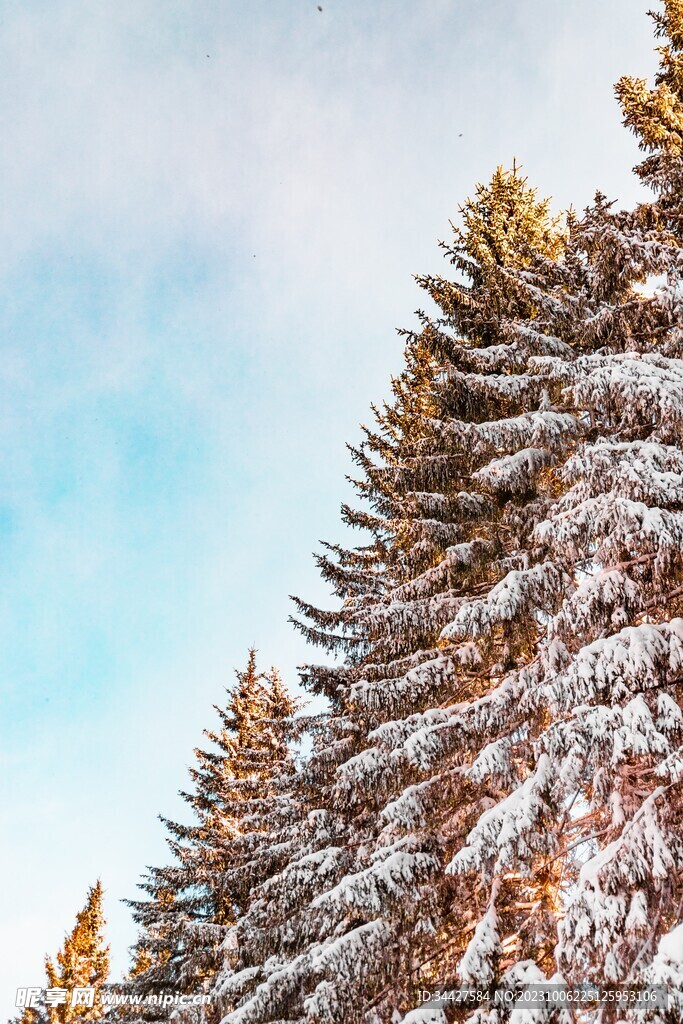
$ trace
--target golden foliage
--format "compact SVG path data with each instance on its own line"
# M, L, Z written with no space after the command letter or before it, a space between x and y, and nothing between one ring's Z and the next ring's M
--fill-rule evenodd
M624 75L614 88L624 116L624 124L634 132L642 149L650 152L660 150L670 155L678 157L683 153L683 0L665 0L663 12L651 14L656 26L656 35L667 40L658 50L660 57L660 67L655 79L655 87L650 89L645 79Z
M70 993L74 988L93 987L97 990L106 980L109 974L109 947L104 945L103 934L104 920L102 904L103 889L99 879L95 886L90 888L84 908L77 915L76 923L70 934L66 936L63 946L54 961L49 957L44 960L49 987L65 989ZM96 999L93 1008L83 1005L73 1006L69 1000L64 1004L49 1008L50 1024L68 1024L72 1022L97 1020L104 1014Z
M463 222L463 229L455 228L456 241L465 253L482 269L488 269L495 265L500 267L519 268L528 265L532 254L541 254L557 260L562 254L564 242L561 217L552 218L549 211L550 199L537 199L537 190L529 185L527 179L520 176L518 167L514 163L511 171L498 166L489 184L477 184L474 197L467 200L460 210Z
M638 138L642 149L647 150L663 149L675 156L679 156L683 150L683 106L679 98L666 83L662 83L652 90L648 88L646 80L624 76L616 86L616 94L622 108L625 125L632 129Z

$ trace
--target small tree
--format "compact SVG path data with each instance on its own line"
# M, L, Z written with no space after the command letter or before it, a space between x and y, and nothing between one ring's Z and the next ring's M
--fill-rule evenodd
M226 709L215 708L221 721L219 729L205 732L212 748L195 751L196 763L190 770L194 789L180 794L193 810L195 821L188 826L163 819L169 834L168 843L175 859L168 867L152 868L141 886L151 899L130 902L141 931L134 952L134 965L127 986L132 991L147 993L167 987L189 993L207 991L224 958L222 948L228 930L245 912L252 887L274 867L265 850L272 842L281 793L295 769L288 743L296 730L293 720L298 701L289 695L276 670L258 672L255 649L250 649L246 670L237 672L237 685L229 691Z
M44 1000L38 1009L27 1008L19 1019L20 1024L76 1024L82 1022L98 1020L105 1014L97 995L109 976L109 946L104 945L103 889L100 880L89 889L85 905L77 915L76 922L72 930L65 938L63 946L54 959L49 956L45 957L46 989L64 990L65 1001L51 1005ZM73 990L94 988L93 1005L89 1005L90 999L76 1000Z
M83 1005L74 1006L70 1002L50 1009L49 1018L53 1024L70 1024L77 1021L98 1020L105 1013L98 1002L97 993L108 978L110 965L109 946L104 945L103 889L100 880L89 890L85 906L78 914L75 926L54 961L47 956L45 964L49 987L65 988L71 993L74 988L92 987L96 990L93 1008Z

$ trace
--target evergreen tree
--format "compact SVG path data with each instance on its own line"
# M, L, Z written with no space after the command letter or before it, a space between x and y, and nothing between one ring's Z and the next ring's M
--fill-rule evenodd
M100 880L89 890L85 906L77 915L76 923L71 933L66 937L62 950L58 952L54 962L49 956L45 961L47 979L50 987L65 988L71 993L74 988L91 987L95 989L94 1006L89 1008L86 1004L74 1006L70 1000L65 1004L49 1009L50 1024L70 1024L77 1021L98 1020L104 1013L98 1004L97 993L109 976L109 946L104 945L103 929L105 923L102 904L103 892Z
M655 89L628 78L617 87L627 121L649 154L639 172L656 196L631 211L616 211L601 194L581 218L571 214L563 233L518 174L499 173L463 210L463 226L449 250L459 278L420 280L439 308L407 342L406 368L394 385L394 399L355 456L363 474L358 486L371 511L343 510L346 522L370 532L370 543L350 551L335 547L318 561L342 602L339 611L323 612L299 602L309 640L346 657L342 665L307 669L305 683L330 699L331 715L306 772L309 814L297 859L264 885L242 923L247 946L249 921L271 920L270 944L262 950L255 987L234 974L224 980L241 1002L227 1018L230 1024L275 1020L394 1022L414 1005L416 990L439 981L518 990L543 980L615 984L661 981L673 986L669 1010L606 1006L589 1014L529 1012L523 1020L680 1021L683 1015L683 757L683 390L681 276L683 153L683 1L667 0L655 24L666 41ZM485 1006L468 1017L479 1024L501 1024L513 1011ZM428 1018L408 1011L405 1022Z
M100 880L89 889L85 905L77 915L76 922L72 930L65 938L63 946L54 959L49 956L45 957L46 989L64 990L56 994L66 1000L51 1004L44 1000L39 1008L27 1008L18 1020L19 1024L74 1024L78 1022L97 1021L105 1014L99 1000L99 991L107 981L109 973L109 947L104 945L103 889ZM93 1006L89 1005L90 999L79 1000L73 996L73 989L94 989Z
M482 799L457 756L443 757L439 769L410 753L412 732L447 721L447 707L471 704L493 687L491 680L530 655L534 634L505 617L488 643L451 639L445 632L469 594L484 594L511 571L524 572L529 533L553 497L552 450L575 444L574 418L552 408L549 379L532 371L536 360L573 353L569 345L541 329L535 296L523 277L537 261L553 264L564 251L564 233L516 169L498 172L462 210L463 223L447 250L459 279L420 278L439 310L436 320L421 314L422 330L407 337L406 369L394 383L394 402L377 413L377 427L354 455L364 474L357 487L371 511L342 510L346 521L371 533L370 543L350 551L335 547L318 562L342 602L338 612L324 612L297 602L309 622L301 627L312 642L347 656L342 666L309 667L304 678L310 690L327 695L332 712L303 778L310 813L301 832L300 856L266 884L243 922L243 943L270 921L269 944L261 952L257 986L246 992L239 973L223 981L243 1001L227 1020L383 1021L410 1006L420 985L452 973L466 947L483 895L481 883L458 881L444 870L477 818ZM558 586L540 575L535 590Z
M172 865L151 869L141 886L150 899L130 903L140 930L127 990L147 994L164 989L192 993L207 990L222 959L221 949L228 930L245 911L251 888L277 866L277 851L273 846L273 834L288 810L287 794L295 767L289 743L297 728L292 720L298 704L288 693L276 671L258 672L255 649L250 649L246 670L236 672L237 685L229 691L226 709L215 708L221 721L219 729L204 733L212 745L208 750L195 750L196 765L190 769L193 791L181 794L193 810L195 821L189 826L162 819L170 835L167 842L174 856ZM151 1008L146 1016L166 1016L169 1010Z

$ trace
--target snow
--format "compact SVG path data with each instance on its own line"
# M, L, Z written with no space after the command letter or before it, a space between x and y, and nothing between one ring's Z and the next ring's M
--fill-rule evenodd
M447 1019L443 1010L439 1009L423 1008L418 1008L411 1011L402 1018L401 1024L447 1024Z
M370 544L338 553L341 574L324 565L341 601L336 613L307 608L312 638L342 656L337 667L324 669L333 707L317 731L300 798L307 812L326 808L327 820L317 828L310 818L279 872L259 887L239 940L264 973L243 980L254 989L227 1020L260 1024L280 1018L301 1024L366 1018L368 1023L445 1024L444 1012L424 1006L407 1012L406 977L446 967L477 988L495 982L515 992L546 979L553 954L563 978L623 982L636 963L640 978L664 980L677 1000L683 981L683 924L670 931L683 865L683 844L677 783L683 776L683 624L674 595L683 577L683 305L673 282L682 259L657 226L668 210L642 207L634 218L599 198L585 216L569 223L566 259L524 259L524 268L485 268L476 287L432 281L426 286L439 305L438 320L420 319L420 333L409 340L407 367L365 448L356 453L369 512L343 511L346 522L370 532ZM518 1006L506 1016L510 1024L541 1024L545 1013ZM478 1024L498 1024L498 1010L482 1009L470 1018ZM663 286L653 278L665 265L673 280ZM434 363L423 377L422 345Z
M464 603L451 623L442 629L440 639L447 640L469 635L475 638L491 631L495 625L521 619L530 609L550 607L555 603L558 594L567 584L567 575L550 560L523 571L512 571L499 583L493 587L486 598Z
M680 924L670 932L662 936L658 944L657 956L663 960L673 964L679 964L683 967L683 924Z

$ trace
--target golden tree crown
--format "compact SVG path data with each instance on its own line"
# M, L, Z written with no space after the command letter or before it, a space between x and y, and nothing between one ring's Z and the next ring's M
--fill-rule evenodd
M649 152L661 152L677 157L683 153L683 0L665 0L663 12L651 12L657 37L666 40L658 49L660 64L653 89L649 87L646 79L623 75L614 89L624 117L624 124L632 130L638 139L640 148Z

